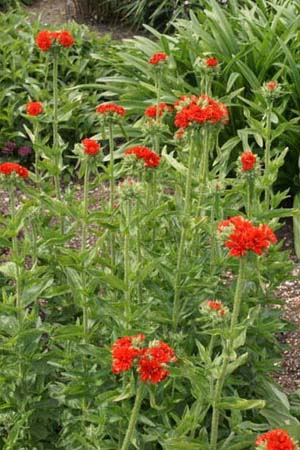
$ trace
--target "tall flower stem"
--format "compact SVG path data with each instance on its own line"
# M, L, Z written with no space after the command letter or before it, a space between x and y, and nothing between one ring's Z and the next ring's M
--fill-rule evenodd
M21 285L20 262L20 258L17 237L15 232L12 237L12 256L15 261L16 273L15 271L16 291L16 305L17 311L20 327L21 327L23 319L22 303L21 298ZM10 193L10 206L11 218L13 224L16 216L16 209L15 194L14 187L11 185L9 195Z
M188 229L186 223L182 223L181 234L179 248L177 257L177 261L175 277L174 288L174 294L173 313L172 317L173 327L175 331L178 324L180 309L181 280L182 268L182 264L184 255L184 251L186 243L188 233ZM194 134L192 131L190 138L190 147L187 173L185 189L185 202L184 206L183 215L184 221L188 220L189 215L191 206L192 180L192 176L194 157L194 149L195 145L194 140Z
M41 178L39 170L39 163L40 157L37 143L39 139L39 126L38 122L35 121L34 125L33 126L34 144L35 162L35 168L36 182L38 185L41 181Z
M244 257L240 257L239 270L234 299L229 333L229 337L225 343L224 354L223 361L220 374L217 380L214 392L212 406L213 411L212 416L210 446L210 450L217 450L220 409L219 404L221 400L223 388L226 377L227 370L233 349L234 333L238 320L242 297L245 280L245 267L246 261Z
M89 173L90 175L89 164L87 160L85 163L84 183L83 202L83 216L82 225L81 248L82 252L86 250L87 242L87 228L88 206L88 201L89 179ZM82 298L83 326L83 330L84 342L88 341L87 340L88 331L88 308L86 294L85 292L86 288L86 276L85 271L83 268L82 279Z
M131 300L130 277L130 236L131 214L131 200L127 198L125 209L125 224L124 247L124 274L125 296L125 311L126 327L126 331L128 331L130 322L131 310Z
M139 204L137 207L137 225L136 223L137 231L136 241L137 259L137 268L138 266L137 273L137 300L138 304L142 304L142 285L140 279L140 275L142 263L142 259L141 240L141 229L140 225L141 213L141 209Z
M132 436L133 432L134 432L138 417L138 416L143 398L144 386L141 382L137 388L136 394L135 401L131 414L128 426L124 440L122 445L121 450L128 450Z
M199 183L198 206L198 214L200 215L201 212L202 202L204 190L207 184L208 173L209 161L209 130L207 126L204 126L203 130L202 131L203 135L202 148L202 152L200 161L199 176Z
M265 149L265 173L267 173L268 175L271 159L270 151L271 149L271 139L272 125L271 121L272 111L273 102L270 100L268 104L267 110L266 113L266 128ZM268 184L265 189L265 199L266 209L269 210L270 206L270 199L271 195L270 191L270 187Z
M110 212L112 215L114 208L115 187L114 172L114 148L113 129L113 125L111 119L108 124L109 128L109 146L110 160L109 169L110 191ZM112 265L115 265L115 237L113 232L111 232L110 235L110 245L111 259Z
M57 52L54 52L53 57L53 147L57 169L60 165L59 145L58 126L58 56ZM61 201L60 181L59 174L55 174L54 179L57 199Z
M253 214L253 211L256 200L255 195L255 191L254 180L251 173L247 178L247 217L251 218Z

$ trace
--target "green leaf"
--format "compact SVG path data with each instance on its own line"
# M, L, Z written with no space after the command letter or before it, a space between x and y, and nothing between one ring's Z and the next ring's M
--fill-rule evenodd
M228 409L247 410L256 408L257 409L261 409L265 407L266 402L263 400L250 400L244 399L237 397L223 397L219 403L219 407L223 409Z
M0 266L0 272L7 276L11 278L16 278L17 268L16 264L13 262L7 262L1 265Z

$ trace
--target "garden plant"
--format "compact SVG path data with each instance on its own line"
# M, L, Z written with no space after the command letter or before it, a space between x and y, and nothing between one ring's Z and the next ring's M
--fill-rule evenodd
M297 139L297 99L290 95L299 89L292 51L287 48L293 32L283 27L295 11L279 0L273 8L264 0L253 6L246 0L241 8L234 0L226 11L214 0L198 14L175 23L177 34L169 36L150 29L157 39L138 37L122 44L87 33L85 28L75 24L58 29L38 29L38 24L22 26L22 15L8 13L4 19L6 28L17 31L5 42L13 47L23 33L27 64L15 54L10 61L5 46L0 50L3 61L0 184L10 200L0 219L1 264L0 343L1 377L0 404L0 448L7 450L129 450L300 450L299 408L292 409L288 397L271 377L283 351L275 333L287 331L274 290L291 275L292 263L277 236L282 217L292 216L298 227L299 209L281 207L282 201L297 190L297 182L281 190L280 173ZM260 47L256 38L247 45L234 38L234 13L249 19L247 33L256 35L270 19L274 35L277 26L283 34L258 76L249 67ZM225 34L217 36L217 17L221 18Z

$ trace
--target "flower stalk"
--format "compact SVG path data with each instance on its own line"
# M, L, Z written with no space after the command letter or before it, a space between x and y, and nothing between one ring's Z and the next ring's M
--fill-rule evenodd
M85 251L87 246L87 229L88 207L88 202L89 180L90 171L89 168L89 161L85 161L84 185L83 200L83 214L82 225L81 248L81 252ZM87 342L88 331L89 333L88 326L89 314L87 301L86 294L86 279L85 268L83 268L82 279L82 301L83 323L83 330L84 342Z
M139 412L141 407L142 399L143 401L144 385L141 383L139 383L136 392L135 402L132 410L128 426L124 440L122 444L121 450L128 450L133 433L134 432L138 417Z
M271 140L272 124L271 120L272 114L272 108L273 104L272 100L269 100L267 109L266 114L266 128L265 149L265 173L267 173L268 175L271 159ZM267 183L267 185L265 189L265 199L266 209L269 210L270 208L271 192L270 187Z
M125 203L125 221L124 244L124 274L125 296L125 310L126 330L128 330L130 322L131 314L131 297L130 274L130 236L131 214L132 205L130 199L127 199Z
M20 258L18 244L17 236L14 231L12 238L12 258L15 262L15 271L16 293L16 304L17 312L20 328L22 324L23 320L22 299L21 294L21 283L20 262ZM10 186L9 192L10 202L11 221L14 224L16 216L16 210L15 191L13 186Z
M115 193L114 167L114 146L113 131L113 127L112 120L109 120L108 124L109 128L109 147L110 161L109 165L110 195L110 211L112 215L114 209ZM113 267L115 264L115 237L113 232L110 232L110 246L111 260Z
M172 317L173 327L175 331L177 329L179 317L180 309L181 279L183 258L188 232L188 228L184 222L182 225L180 241L178 253L177 257L177 261L174 286L174 294L173 313ZM194 159L194 134L192 131L190 138L190 147L187 173L185 189L185 198L184 209L183 213L184 221L188 220L191 206L192 180L192 175Z
M227 370L233 349L234 333L238 320L245 280L245 270L246 258L241 256L239 264L239 270L235 293L229 333L229 337L225 343L223 354L223 361L219 377L218 377L214 391L212 403L212 407L213 411L212 416L211 430L210 445L210 450L217 450L218 434L220 410L219 404L221 400L223 388L226 377Z

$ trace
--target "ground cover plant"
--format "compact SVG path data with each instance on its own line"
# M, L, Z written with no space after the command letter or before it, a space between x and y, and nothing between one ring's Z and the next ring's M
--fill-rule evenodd
M9 249L0 266L2 295L0 320L2 373L1 378L0 447L4 449L184 449L206 450L271 449L295 449L299 447L300 425L287 397L272 380L271 373L282 351L274 333L287 329L276 306L274 290L289 274L291 265L276 236L280 217L299 212L279 208L287 192L275 192L272 188L288 151L283 140L273 147L272 133L279 133L281 123L271 121L283 100L281 83L273 78L262 79L257 92L261 121L252 122L261 133L258 147L235 134L232 125L236 108L233 101L237 96L224 82L222 93L222 66L215 53L197 52L197 86L178 79L171 73L177 50L146 40L147 48L137 59L132 54L130 62L138 64L144 76L136 102L121 93L119 100L108 79L101 92L88 96L90 81L78 87L77 70L68 79L68 63L83 45L78 28L65 30L33 30L31 53L41 71L36 80L36 90L28 93L26 85L20 86L17 111L23 126L18 135L28 136L34 151L30 170L20 161L9 160L6 152L0 165L1 186L9 194L10 208L1 218L1 247ZM74 184L66 182L65 173L81 179L83 195L78 198ZM118 76L119 88L130 91L137 78ZM95 204L91 192L98 185L104 186L100 204ZM69 100L81 94L79 107ZM113 56L114 61L120 64L120 56ZM6 131L10 143L14 138Z

